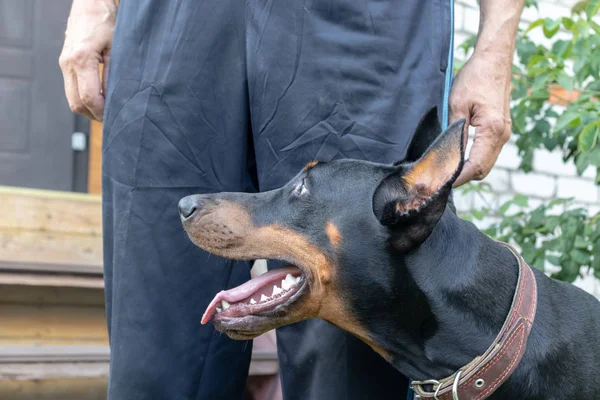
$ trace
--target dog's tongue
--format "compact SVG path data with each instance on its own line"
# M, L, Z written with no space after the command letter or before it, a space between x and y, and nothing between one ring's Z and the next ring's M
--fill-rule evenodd
M211 319L215 312L218 305L224 300L230 303L238 302L251 296L261 288L273 282L278 281L286 277L287 274L298 275L301 273L300 269L294 266L287 266L289 267L278 268L270 271L257 277L252 279L245 283L239 286L226 291L219 292L213 299L207 308L200 323L205 324Z

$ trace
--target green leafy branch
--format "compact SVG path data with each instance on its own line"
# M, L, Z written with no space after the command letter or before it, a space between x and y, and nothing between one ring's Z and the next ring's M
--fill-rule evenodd
M598 222L600 214L589 216L585 208L569 208L572 199L557 199L531 209L528 197L523 195L516 195L513 199L506 201L497 209L489 205L471 211L463 217L468 220L483 220L487 218L494 220L483 232L501 241L517 243L520 247L522 256L529 264L543 271L548 263L558 267L556 272L550 274L554 278L572 283L580 274L582 269L593 269L594 275L600 279L600 226ZM487 202L484 193L491 191L490 187L482 184L469 184L460 189L463 194L471 193L476 196L480 196L483 203Z

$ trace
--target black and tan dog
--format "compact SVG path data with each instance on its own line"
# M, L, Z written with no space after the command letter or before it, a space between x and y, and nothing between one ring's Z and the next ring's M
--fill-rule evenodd
M520 264L511 250L485 236L471 224L458 218L447 205L453 182L461 171L464 155L464 121L457 122L442 133L434 109L420 123L405 160L392 166L348 159L309 165L281 189L258 194L232 193L187 196L178 204L185 229L193 242L210 253L233 259L274 259L290 263L289 267L273 270L238 287L218 293L205 312L203 324L212 318L217 329L236 339L249 339L277 327L313 317L323 318L362 339L409 378L420 381L417 392L424 398L459 399L600 399L600 301L574 286L553 280ZM498 343L498 333L506 328L509 313L522 321L518 335L512 330ZM527 312L517 307L529 302Z

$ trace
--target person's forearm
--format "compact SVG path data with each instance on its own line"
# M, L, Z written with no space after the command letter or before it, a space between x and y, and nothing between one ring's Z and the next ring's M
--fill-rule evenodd
M478 36L475 48L475 53L482 54L493 57L497 57L499 61L512 62L513 55L516 43L516 36L520 18L524 4L524 0L480 0L480 22Z
M73 14L73 8L77 11L85 11L94 14L102 15L105 18L110 18L115 16L117 9L118 0L73 0L72 5L71 14Z

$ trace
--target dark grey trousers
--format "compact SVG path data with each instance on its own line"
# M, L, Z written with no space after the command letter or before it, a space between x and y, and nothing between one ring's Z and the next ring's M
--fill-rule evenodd
M418 120L432 105L440 105L440 117L446 118L451 45L451 5L449 0L245 0L121 0L111 57L104 124L103 179L104 244L107 316L112 356L109 389L110 400L166 399L241 399L250 360L251 343L232 340L199 322L207 304L217 292L249 280L249 263L227 261L204 252L188 241L177 216L177 201L187 194L225 191L265 191L282 185L309 161L356 158L389 163L402 159ZM310 320L278 330L279 355L285 399L404 399L408 381L359 340L320 320Z

